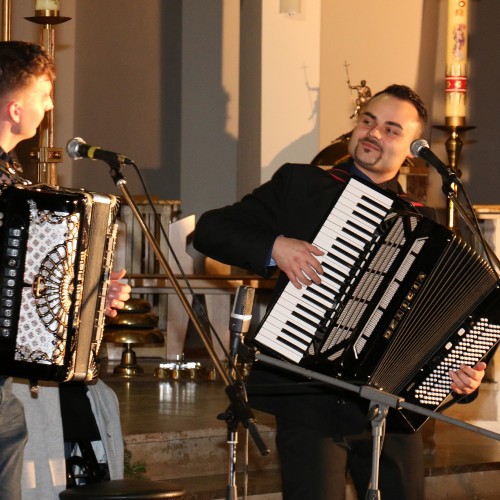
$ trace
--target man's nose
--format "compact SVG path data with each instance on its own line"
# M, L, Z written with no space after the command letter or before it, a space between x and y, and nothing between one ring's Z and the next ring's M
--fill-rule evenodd
M382 138L382 134L378 127L378 126L374 125L368 132L368 136L372 137L376 139L380 139Z

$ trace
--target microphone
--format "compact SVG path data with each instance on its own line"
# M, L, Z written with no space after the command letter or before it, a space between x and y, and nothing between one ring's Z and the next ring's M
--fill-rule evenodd
M84 158L89 158L95 160L101 160L109 164L113 164L117 162L124 164L133 164L134 162L130 159L120 154L102 149L100 147L88 145L84 140L78 137L76 137L68 141L66 149L70 158L77 160Z
M238 353L241 343L244 334L248 332L252 316L252 312L255 289L249 286L240 286L237 290L230 318L229 328L231 336L230 357L231 359L235 359L235 357Z
M410 149L411 153L416 157L422 158L435 168L445 181L448 181L452 183L460 183L460 180L452 169L443 163L430 149L427 141L423 139L418 139L411 142Z

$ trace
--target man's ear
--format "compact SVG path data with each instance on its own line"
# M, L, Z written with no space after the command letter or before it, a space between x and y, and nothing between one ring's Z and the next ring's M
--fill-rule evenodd
M17 124L20 122L22 113L22 107L21 103L18 102L20 101L11 101L5 106L7 106L6 110L9 117L11 121Z

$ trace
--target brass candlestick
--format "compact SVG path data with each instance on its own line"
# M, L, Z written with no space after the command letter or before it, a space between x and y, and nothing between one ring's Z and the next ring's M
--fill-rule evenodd
M37 182L47 184L52 186L57 185L57 163L63 162L63 149L54 147L54 110L47 112L44 119L39 128L39 148L30 152L30 156L38 162L37 175ZM35 10L35 17L25 17L27 21L42 25L41 34L41 44L52 58L55 59L55 25L66 22L72 18L66 17L61 17L58 10ZM54 95L52 100L55 102Z
M436 129L448 132L449 136L445 144L448 157L448 165L460 179L461 176L461 172L458 166L459 164L459 160L463 144L459 134L468 130L476 128L474 126L456 125L443 125L441 126L434 126ZM447 203L447 226L453 230L456 224L455 209L452 201L448 198ZM457 188L456 184L452 184L452 187L455 193Z

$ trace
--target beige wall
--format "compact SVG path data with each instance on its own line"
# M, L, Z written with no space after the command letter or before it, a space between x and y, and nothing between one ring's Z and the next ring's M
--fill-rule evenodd
M322 15L321 71L320 146L324 147L340 135L350 130L354 122L350 117L354 109L352 100L357 93L348 89L345 64L347 62L351 85L359 85L361 80L365 79L374 93L393 83L405 84L413 88L417 86L420 67L421 33L422 16L424 0L401 1L397 0L379 0L375 3L364 0L351 0L347 2L340 0L324 0Z
M85 2L76 2L75 31L75 108L74 125L75 135L82 137L86 142L114 151L118 151L135 160L144 176L161 166L162 113L161 32L160 2L156 0L144 2L147 8L140 8L135 0L107 1L86 0ZM74 184L88 189L114 192L115 188L104 163L81 160L74 163ZM141 192L136 175L129 167L123 169L132 194ZM152 195L158 194L156 186L152 186Z
M165 198L182 198L185 214L200 213L212 207L232 202L269 175L279 164L280 154L308 135L306 146L283 160L305 161L352 125L352 100L346 81L344 62L348 63L352 84L366 78L373 92L394 81L413 85L430 105L432 125L444 122L444 30L447 0L380 0L372 3L365 0L302 0L304 18L286 19L274 13L280 1L230 0L144 0L139 3L135 0L61 0L61 14L73 19L56 28L58 77L56 89L56 145L64 148L68 139L77 135L94 144L124 153L137 161L153 193ZM475 203L498 203L498 168L499 144L494 112L498 66L492 62L500 34L494 25L500 9L498 0L471 2L470 76L469 91L470 124L477 128L464 134L463 162L464 180ZM107 191L114 190L105 165L98 162L66 160L59 170L61 184ZM37 28L23 18L33 14L33 0L14 0L13 5L13 37L37 41ZM430 127L426 134L438 154L445 160L444 134ZM430 203L439 206L443 201L438 177L434 175ZM319 120L310 119L316 92L319 96ZM128 172L132 191L141 193L134 173ZM267 46L266 61L260 51ZM286 61L279 56L288 49ZM308 90L303 63L307 68Z
M261 173L261 182L267 181L276 170L285 162L308 163L315 155L319 144L320 52L320 34L321 0L301 1L301 10L293 15L280 12L280 0L263 1L262 18L262 76L259 90L262 96L261 105L261 149L260 153Z

